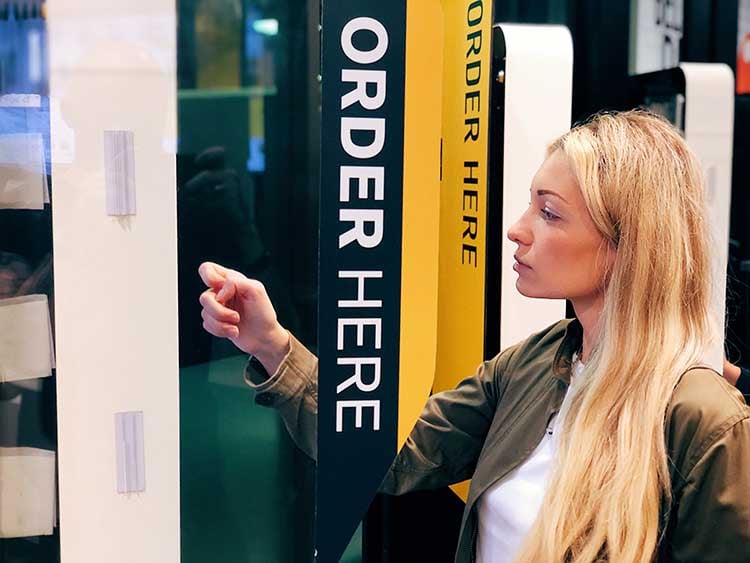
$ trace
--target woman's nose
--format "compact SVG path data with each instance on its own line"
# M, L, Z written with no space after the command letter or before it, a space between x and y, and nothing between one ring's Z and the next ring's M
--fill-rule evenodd
M510 241L520 246L529 245L531 244L531 236L529 230L524 226L523 222L525 214L524 214L509 228L507 236Z

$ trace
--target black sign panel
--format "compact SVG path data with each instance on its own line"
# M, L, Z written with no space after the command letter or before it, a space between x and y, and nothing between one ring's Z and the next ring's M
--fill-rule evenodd
M319 385L318 452L316 536L317 562L337 563L396 454L398 411L399 330L400 317L405 43L406 1L324 0L322 16L322 121L320 218Z

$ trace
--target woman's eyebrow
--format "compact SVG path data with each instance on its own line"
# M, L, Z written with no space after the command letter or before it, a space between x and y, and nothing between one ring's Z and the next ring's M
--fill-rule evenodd
M545 189L537 189L536 192L537 196L547 195L551 195L557 197L566 203L568 203L566 199L556 192L551 190Z

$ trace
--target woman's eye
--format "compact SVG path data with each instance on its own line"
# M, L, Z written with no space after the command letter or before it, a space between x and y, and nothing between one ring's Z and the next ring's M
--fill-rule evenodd
M551 212L546 208L542 208L540 211L541 215L547 220L554 220L559 219L559 217L553 213Z

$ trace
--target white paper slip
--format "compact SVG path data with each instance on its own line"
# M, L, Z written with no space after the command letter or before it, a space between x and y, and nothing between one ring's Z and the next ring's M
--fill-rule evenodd
M21 209L32 209L39 210L44 209L44 203L49 201L45 168L44 146L42 135L37 133L30 134L20 133L0 135L0 208Z
M10 538L46 535L52 535L56 520L56 505L55 452L34 448L0 448L0 538Z
M38 294L0 300L0 382L5 382L50 376L52 367L51 326L47 296Z
M134 215L136 211L135 176L134 161L134 137L132 131L104 131L104 159L105 169L107 214L114 216Z

